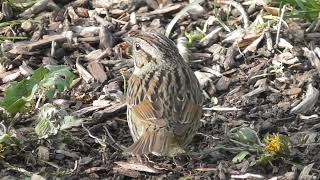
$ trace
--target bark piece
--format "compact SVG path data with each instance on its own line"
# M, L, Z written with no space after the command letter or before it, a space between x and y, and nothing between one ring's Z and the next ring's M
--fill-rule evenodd
M89 63L87 69L88 67L89 72L93 75L94 79L95 79L101 83L102 83L107 80L107 75L104 68L102 64L96 61L94 61Z

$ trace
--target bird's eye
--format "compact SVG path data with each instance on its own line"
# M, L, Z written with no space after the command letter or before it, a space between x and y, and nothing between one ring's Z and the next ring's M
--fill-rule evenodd
M135 49L136 51L140 51L141 49L141 48L140 44L136 43L135 45Z

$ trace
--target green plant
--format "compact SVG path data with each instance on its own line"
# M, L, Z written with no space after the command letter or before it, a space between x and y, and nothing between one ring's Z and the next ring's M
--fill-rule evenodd
M293 9L290 15L289 15L290 17L303 18L307 18L308 20L313 21L319 18L320 10L320 1L318 0L276 0L275 2L279 5L289 4L289 5L293 7Z
M270 164L274 160L281 158L286 158L290 152L289 145L289 140L287 136L278 134L279 133L271 134L267 134L263 140L264 143L261 143L256 131L248 127L239 127L241 128L236 128L230 131L229 136L230 140L235 143L245 148L238 153L232 160L234 163L238 163L244 160L246 156L247 156L254 152L258 154L257 159L255 160L258 164L265 165Z
M189 33L186 32L185 35L186 36L188 40L188 44L187 45L188 47L192 47L192 46L195 41L200 41L203 37L204 39L204 34L202 32L195 30L197 31L193 31Z
M64 66L49 66L45 67L41 67L34 71L33 75L28 79L24 79L18 82L13 82L6 90L4 94L4 99L0 102L0 106L4 108L8 112L13 115L19 112L22 112L28 109L32 104L36 96L36 93L40 95L38 101L44 96L51 100L57 92L61 92L65 90L65 88L69 87L74 78L74 74L70 71L68 67Z
M30 7L36 3L38 1L36 0L24 1L18 2L14 0L6 0L6 2L8 2L10 6L16 9L22 9Z
M38 116L38 122L36 126L35 127L35 131L39 138L43 138L45 139L52 135L56 135L59 132L66 129L77 126L81 126L82 120L69 115L68 114L65 110L61 109L61 110L57 108L51 104L47 103L40 108Z
M21 140L17 139L17 137L8 131L6 126L2 123L4 122L0 122L0 161L5 158L5 155L8 147L14 148L15 150L19 149L22 143Z
M282 63L278 64L273 64L270 66L269 67L269 72L272 74L274 74L278 76L283 76L284 72L284 67Z

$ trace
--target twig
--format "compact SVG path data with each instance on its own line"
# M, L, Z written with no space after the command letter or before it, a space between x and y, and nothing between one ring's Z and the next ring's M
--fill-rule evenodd
M284 5L281 10L281 14L277 29L276 42L276 47L278 45L279 41L279 39L280 31L283 19L284 14L286 7L286 5Z
M219 140L220 138L215 137L211 135L204 134L204 133L199 132L195 134L203 136L207 138L211 138L215 140Z
M106 148L107 145L104 143L106 142L104 142L100 139L92 135L90 131L85 127L83 123L82 122L82 127L86 130L90 138L91 137L92 138L103 147Z
M36 109L38 109L40 105L42 98L44 95L44 90L40 95L36 103L35 108Z
M226 107L216 106L212 106L214 107L207 108L203 108L203 110L207 110L220 111L239 111L243 110L235 107Z
M264 179L265 177L261 175L257 174L245 173L246 174L236 175L231 175L231 178L236 179L245 179L249 178L248 179L252 178L257 179Z
M126 147L116 142L112 136L109 132L106 126L103 126L103 127L105 130L108 136L114 145L116 145L118 149L119 149L123 151L127 148Z
M161 8L155 10L148 13L138 14L137 16L149 17L153 15L156 15L169 13L173 11L175 11L182 8L185 4L184 3L181 3L177 4Z
M265 33L266 42L267 50L272 51L273 47L271 33L270 34L270 29L268 29Z
M0 36L0 40L23 40L28 39L28 37L18 36Z
M3 123L3 120L2 122L1 120L0 125L2 128L1 130L0 128L0 132L3 134L5 134L7 132L7 128L6 127Z
M127 85L126 78L124 72L125 71L120 70L120 72L124 82L123 87L124 85L124 92L126 95L127 91Z

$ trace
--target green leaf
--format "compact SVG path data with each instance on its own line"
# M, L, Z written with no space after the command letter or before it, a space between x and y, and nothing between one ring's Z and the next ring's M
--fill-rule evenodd
M34 83L39 83L49 72L49 70L48 69L44 67L42 67L38 68L38 69L34 71L33 75L31 77L31 81Z
M9 143L11 139L11 137L7 134L4 134L0 135L0 144L7 143Z
M235 156L232 160L233 163L239 163L243 161L246 156L250 154L248 151L241 151L240 153Z
M58 75L59 76L63 76L66 81L66 82L69 87L72 82L75 76L69 69L70 69L70 68L66 66L62 66L60 65L58 66L47 66L48 70L49 68L50 73L48 74L48 78L52 76Z
M53 105L49 103L47 103L41 107L38 116L38 123L35 128L35 131L39 138L45 138L45 139L52 135L56 135L59 131L60 130L64 130L73 127L80 126L82 122L82 119L76 118L72 116L69 116L67 112L63 109L59 109Z
M54 135L58 133L58 130L54 125L50 119L43 117L42 117L36 126L35 129L36 134L38 135L40 139L42 138L46 139L47 138L51 135Z
M48 70L42 67L41 67L34 71L34 73L30 79L25 79L19 82L13 82L5 92L4 94L4 98L2 102L0 102L0 106L6 109L9 113L13 114L13 115L17 113L17 112L24 111L26 107L26 104L32 100L35 93L38 87L37 85L44 77L48 72Z
M254 130L248 127L242 127L238 129L237 132L231 134L231 138L238 141L242 143L249 144L257 144L258 141L256 133Z
M49 89L47 89L45 93L45 96L51 101L56 93L56 90L53 88Z
M292 6L293 8L293 9L289 15L289 17L305 18L311 21L314 21L318 19L320 11L320 1L318 0L276 0L277 4L281 5L288 4Z
M263 166L265 166L269 164L269 162L273 160L274 159L272 155L271 154L263 153L265 154L261 154L261 155L257 161L257 163Z
M33 75L29 79L25 79L19 82L13 82L6 90L4 94L4 99L0 102L0 106L2 107L11 114L14 115L18 112L24 112L32 102L37 91L41 89L48 98L51 99L53 98L57 90L60 92L64 91L68 87L70 86L75 76L69 69L67 66L63 66L59 65L60 66L55 66L41 67L34 71Z
M62 92L67 86L67 84L66 80L61 78L57 75L56 76L52 76L44 79L41 85L46 88L49 88L56 87L58 91Z
M0 144L7 143L9 142L11 138L9 134L7 134L6 129L7 129L3 123L0 123Z
M54 135L58 133L58 129L53 122L57 121L56 120L56 115L58 111L52 104L45 104L45 105L41 107L38 116L38 122L35 128L35 131L39 138L46 138L50 136L50 135Z
M193 42L198 41L200 41L203 37L204 39L204 34L202 32L198 31L193 31L189 33L185 33L185 34L188 39L188 45L189 47L193 45Z
M7 110L10 113L14 115L18 112L24 111L26 107L26 104L32 100L35 93L38 87L38 86L29 80L23 80L19 82L14 82L5 92L4 98L2 102L0 102L0 106Z
M47 66L49 72L41 82L41 86L50 91L49 93L48 91L49 98L52 98L55 93L56 92L52 92L53 90L53 88L55 88L60 92L64 91L68 86L69 88L74 78L74 74L71 72L67 66Z
M10 5L12 7L18 9L24 9L30 7L36 3L38 1L36 0L21 1L11 0L7 0L7 1Z

